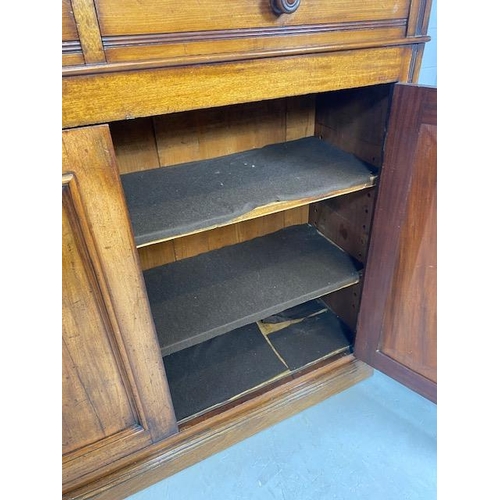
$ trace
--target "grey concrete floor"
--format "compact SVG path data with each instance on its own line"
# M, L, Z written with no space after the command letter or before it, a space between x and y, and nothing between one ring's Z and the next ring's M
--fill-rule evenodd
M333 397L181 472L129 497L128 500L316 500L330 499L353 500L429 500L437 498L437 406L376 370L372 377Z

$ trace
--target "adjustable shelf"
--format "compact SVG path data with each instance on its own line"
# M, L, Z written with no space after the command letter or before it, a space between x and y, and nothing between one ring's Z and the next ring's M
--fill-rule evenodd
M295 207L373 186L376 180L376 168L314 136L217 158L121 175L122 182L137 246L139 247L208 229Z
M312 226L305 224L285 228L272 234L144 271L145 282L162 354L166 355L189 347L315 298L359 282L361 265L345 252L325 238Z

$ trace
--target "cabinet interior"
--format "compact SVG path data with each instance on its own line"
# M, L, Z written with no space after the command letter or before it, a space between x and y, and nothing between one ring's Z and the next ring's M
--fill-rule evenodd
M181 423L191 422L322 365L351 353L353 349L378 178L382 167L385 132L393 84L373 86L109 123L113 142L177 419Z

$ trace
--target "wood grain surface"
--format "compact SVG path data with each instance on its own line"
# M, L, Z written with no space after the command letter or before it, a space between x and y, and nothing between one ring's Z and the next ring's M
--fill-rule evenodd
M96 475L116 460L177 431L175 416L173 412L161 357L146 296L143 279L126 212L107 125L63 132L63 424L63 490L71 488Z
M389 19L401 19L407 17L410 4L410 0L389 0L382 2L378 0L339 0L332 2L325 0L303 0L298 10L290 15L276 16L272 11L268 2L248 0L223 4L219 1L210 0L200 3L187 2L180 4L172 0L143 0L139 2L132 0L95 0L101 29L104 36L179 32L188 31L192 32L213 30L236 29L255 27L259 28L308 24Z
M391 47L310 55L299 57L280 57L242 62L200 65L193 67L184 67L75 76L63 77L63 127L68 127L135 118L143 116L164 114L196 109L320 92L330 90L398 81L407 77L407 67L405 63L411 56L411 46ZM269 86L264 82L273 82ZM304 82L300 86L295 82Z

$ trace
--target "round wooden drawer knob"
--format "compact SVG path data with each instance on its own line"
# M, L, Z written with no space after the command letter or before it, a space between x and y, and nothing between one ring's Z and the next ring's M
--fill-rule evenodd
M271 0L271 7L274 13L278 15L285 14L290 14L294 12L298 9L301 0Z

